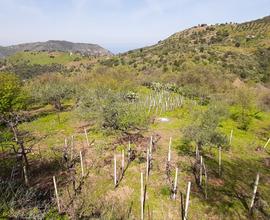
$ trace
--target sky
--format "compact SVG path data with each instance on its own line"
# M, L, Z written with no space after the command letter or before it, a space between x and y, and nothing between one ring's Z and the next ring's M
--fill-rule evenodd
M94 43L106 48L115 53L117 53L154 44L161 40L166 38L174 33L198 24L204 23L211 24L229 22L243 22L259 18L270 15L270 0L0 0L0 45L5 46L20 43L53 40L66 40L74 42Z

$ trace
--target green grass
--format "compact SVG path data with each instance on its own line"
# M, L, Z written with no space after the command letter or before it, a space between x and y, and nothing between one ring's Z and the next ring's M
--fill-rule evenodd
M154 111L150 113L150 118L167 117L170 122L162 122L155 120L142 135L148 137L158 134L161 138L157 144L157 149L153 154L154 161L147 188L146 207L146 217L149 209L153 214L152 219L180 219L180 201L178 192L176 201L170 200L170 191L171 183L167 182L165 171L169 141L172 136L172 168L171 179L173 179L175 167L179 167L179 192L185 193L188 181L192 182L189 215L189 219L248 219L248 209L253 189L254 180L257 172L261 174L260 184L258 189L263 199L270 204L269 169L263 161L269 157L269 145L266 151L261 149L269 137L270 121L270 112L260 112L255 116L256 109L249 110L251 121L247 130L241 130L238 122L233 115L241 111L240 106L232 106L229 110L229 117L222 121L218 129L229 138L231 130L234 129L232 145L222 149L222 176L218 176L218 148L205 146L202 152L208 173L208 199L206 200L202 191L196 184L192 169L194 161L194 143L186 143L183 139L183 129L192 123L197 119L195 112L203 113L209 107L198 105L192 100L185 99L183 107L159 114ZM209 95L218 93L228 98L225 93L231 91L231 83L237 76L249 82L245 86L251 86L262 80L261 76L266 73L269 66L269 54L267 49L269 45L269 26L261 26L255 22L254 28L249 25L214 25L214 31L202 30L195 28L185 32L180 32L154 46L124 54L105 61L100 59L104 65L130 65L126 72L135 71L138 75L138 84L155 81L176 83L179 88L183 89L187 85L195 94L196 99L202 95ZM131 163L117 189L114 189L112 174L113 170L113 163L112 159L114 154L120 155L122 149L127 149L127 143L118 142L125 134L116 133L112 134L89 124L78 117L74 108L57 114L50 105L38 110L36 115L27 122L21 123L18 130L28 132L30 137L25 141L26 146L33 146L33 153L29 155L32 163L42 164L48 161L52 163L47 166L53 171L43 170L48 176L43 177L45 182L51 181L51 176L61 174L58 179L60 196L63 202L67 202L69 198L66 190L69 186L58 163L63 156L61 151L56 159L52 149L61 150L64 145L64 140L74 135L76 152L86 148L84 159L85 168L90 174L82 188L82 192L78 197L79 202L84 204L83 211L89 215L96 209L106 214L107 219L113 219L108 215L113 211L119 214L131 208L131 219L138 219L140 215L140 172L145 172L146 164L137 159ZM76 55L71 56L67 53L27 52L20 52L8 58L9 62L13 64L22 63L48 65L55 63L68 65L77 58L84 59ZM142 85L135 87L128 87L137 91L144 100L154 92ZM10 173L15 160L0 161L1 172ZM218 31L228 31L229 35L224 37L218 42L211 42L211 37L216 37ZM90 141L95 140L93 146L86 146L84 130L85 126L89 129L88 134ZM113 82L110 86L117 89L122 76L117 78L111 77ZM99 76L103 77L105 83L110 78L105 69L101 69ZM80 164L76 163L76 176L78 179L81 173ZM246 35L256 35L253 40L246 41ZM258 44L262 47L264 56L260 56ZM42 154L42 158L36 161L38 150ZM72 107L75 102L65 103ZM240 47L236 47L235 42L240 42ZM132 142L132 148L137 149L136 145ZM226 83L230 83L230 87L225 87ZM120 168L120 156L117 164ZM147 146L141 146L146 151ZM145 151L138 154L144 155ZM55 214L53 209L51 215Z
M219 129L229 137L231 129L235 130L231 149L222 152L222 163L223 173L220 179L217 174L218 166L218 153L217 148L205 148L203 153L209 176L208 199L205 200L194 180L191 168L194 151L194 147L189 145L183 146L182 134L181 130L194 120L192 111L205 111L207 106L194 105L190 102L186 101L183 107L175 110L164 113L158 117L168 117L170 121L162 123L157 121L143 134L148 137L156 132L162 137L157 146L157 151L153 153L154 161L147 188L146 209L146 216L149 209L153 214L153 219L175 219L180 218L180 208L179 192L177 196L177 201L171 201L169 189L170 185L166 180L165 165L168 148L169 138L173 137L172 154L173 165L179 167L179 182L178 189L185 195L186 188L188 180L192 182L189 215L190 219L207 219L211 218L236 219L240 216L246 220L248 211L245 207L245 203L249 204L252 191L252 185L257 172L261 173L262 178L259 186L259 190L266 201L270 201L270 192L266 182L269 177L268 168L263 165L263 159L270 156L265 152L255 151L256 147L261 146L266 142L260 131L270 128L270 112L261 112L259 118L253 118L248 131L239 130L237 122L230 118L223 121ZM114 153L120 154L121 150L126 148L126 144L116 146L116 150L112 151L112 144L119 136L115 134L109 136L105 133L97 130L90 130L88 134L90 140L96 139L95 144L90 154L85 156L88 165L93 159L95 166L85 167L91 174L84 189L82 198L89 207L100 202L99 198L105 199L109 205L108 199L119 194L124 193L124 189L130 190L131 196L125 199L125 204L118 203L116 207L127 206L132 206L131 216L137 219L140 215L140 172L145 170L145 163L140 163L136 160L132 162L118 188L114 189L112 176L113 164L102 165L95 167L106 158L112 159ZM60 124L56 113L52 111L31 121L21 124L19 128L28 132L40 141L35 143L34 147L40 146L43 152L53 146L63 146L65 138L75 134L79 150L85 143L84 131L80 128L80 122L73 110L72 110L60 113ZM66 190L64 185L60 190L60 195L64 198ZM231 112L238 111L238 107L232 107ZM80 168L78 164L76 173L80 176ZM173 166L172 172L172 180L175 170ZM44 157L51 157L50 152ZM242 200L236 196L243 196ZM47 110L51 107L46 106Z
M50 53L46 52L19 52L13 55L8 58L9 61L14 64L19 63L27 62L30 64L49 65L54 63L58 64L62 64L64 65L69 63L73 61L77 58L83 59L82 58L82 57L78 55L72 55L71 57L69 53L59 52Z

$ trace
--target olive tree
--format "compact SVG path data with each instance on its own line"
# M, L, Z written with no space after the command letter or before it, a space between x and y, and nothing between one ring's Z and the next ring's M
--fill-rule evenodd
M46 74L39 77L37 79L32 82L32 86L33 92L34 97L47 104L52 104L55 108L56 110L61 111L63 110L62 103L62 102L65 98L69 98L72 93L73 89L67 78L60 74L56 73L57 74Z
M239 123L238 128L244 130L248 130L254 116L255 116L261 111L257 111L256 107L255 98L255 94L253 90L244 87L237 90L236 91L234 99L236 106L238 106L238 111L237 111L232 115L234 120L235 120Z
M63 75L56 73L55 74L51 73L52 74L46 74L39 77L34 80L30 83L30 86L31 92L34 98L35 99L45 104L50 104L54 106L58 113L58 119L60 122L59 112L63 111L63 107L62 103L64 99L70 98L73 93L74 90L72 84L68 81L68 77L64 77Z
M195 142L199 148L201 148L206 145L215 146L220 145L224 145L227 141L226 136L219 131L218 127L222 119L222 118L226 116L226 109L222 107L224 106L215 105L211 105L206 111L199 115L196 115L197 120L192 124L184 128L184 139L188 141L195 141Z
M129 92L125 92L121 93L110 90L102 90L99 89L95 90L89 90L84 93L80 98L78 105L77 111L80 117L94 124L100 128L113 131L127 132L130 130L144 128L148 123L148 116L145 111L141 109L136 107L138 105L137 100L126 98Z
M7 73L0 73L0 121L6 125L10 129L13 134L14 140L20 148L21 153L24 165L25 165L27 169L29 165L26 151L23 140L19 136L18 125L24 116L22 110L24 110L26 106L27 102L27 96L22 87L22 83L19 79L15 74Z

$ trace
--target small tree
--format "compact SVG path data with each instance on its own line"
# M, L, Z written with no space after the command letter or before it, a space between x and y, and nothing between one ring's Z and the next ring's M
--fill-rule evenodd
M23 160L24 165L25 165L27 169L29 165L27 155L24 144L23 140L19 136L19 132L17 127L19 122L21 121L24 115L21 111L25 108L27 99L27 95L22 88L22 83L16 75L8 73L0 73L0 121L6 124L13 134L14 140L19 147L20 147L21 153Z
M237 122L238 120L239 125L238 127L243 130L248 130L251 122L252 120L252 116L254 116L254 114L252 112L255 108L254 94L253 93L250 89L244 88L242 88L236 91L235 100L236 103L235 104L239 106L239 111L235 114L234 115L234 120L235 118Z
M211 106L201 115L199 115L198 120L193 124L189 126L184 129L184 139L188 141L195 141L198 147L201 148L205 145L210 145L214 146L223 145L227 142L226 139L225 135L218 131L218 127L221 120L225 115L226 117L226 110L221 106Z
M58 112L58 119L60 122L59 111L60 113L63 109L62 103L64 99L69 98L70 98L74 90L72 85L68 80L68 79L60 74L47 74L39 77L31 83L30 88L31 86L32 93L35 99L39 100L44 103L53 105L54 107Z
M148 123L148 116L145 111L144 111L139 108L135 108L138 103L136 99L134 100L127 99L126 96L130 92L124 93L120 93L110 90L104 91L106 90L88 90L81 97L78 103L77 111L79 115L86 120L90 121L94 124L106 130L127 132L130 130L144 128Z

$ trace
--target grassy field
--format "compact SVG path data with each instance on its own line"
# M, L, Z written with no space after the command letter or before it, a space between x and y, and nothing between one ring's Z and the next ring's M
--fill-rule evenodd
M219 129L229 137L232 128L234 132L231 147L222 151L222 176L218 177L218 149L205 147L202 153L208 170L208 198L204 199L204 192L197 186L192 172L195 150L194 146L184 144L182 138L182 128L190 124L193 119L189 109L204 111L205 107L200 106L189 103L180 108L155 117L165 117L170 120L166 122L155 121L143 135L146 139L144 143L132 143L132 148L139 149L141 156L146 157L145 152L151 136L161 137L155 145L153 156L153 168L150 173L147 187L146 206L146 216L152 215L151 219L180 219L180 192L185 195L186 188L188 180L192 182L189 215L189 219L246 219L248 212L248 208L252 194L254 180L257 172L261 174L259 189L263 200L270 201L270 192L268 187L270 175L264 161L270 154L260 148L266 143L264 131L270 128L270 113L260 113L259 119L253 119L251 127L247 132L237 128L237 123L230 118L222 122ZM118 170L120 170L120 156L122 148L127 150L127 142L121 143L117 142L119 137L114 135L108 135L104 133L89 129L88 136L91 141L96 140L89 149L86 144L83 128L85 124L77 118L73 110L60 113L60 124L56 113L52 112L45 114L30 122L24 123L19 128L27 131L38 140L33 147L34 151L33 158L40 153L43 160L51 160L50 157L54 157L52 151L53 147L63 146L65 138L74 135L76 140L76 153L86 148L85 159L86 170L90 173L83 186L83 201L90 206L85 212L91 212L91 206L101 198L114 207L114 211L125 212L130 209L129 215L130 219L138 219L140 215L140 173L145 171L146 164L145 159L137 159L130 164L118 188L114 189L113 182L113 166L112 159L115 152L118 156ZM172 137L172 169L171 180L174 179L175 167L179 167L179 179L178 192L176 201L170 200L170 184L167 179L165 170L168 151L169 138ZM60 199L65 203L67 185L63 184L66 180L60 177ZM76 171L80 173L79 164ZM43 181L41 177L33 177ZM236 111L232 107L231 112Z
M81 60L83 58L79 55L75 55L77 54L70 55L69 53L55 52L47 53L49 52L18 52L8 58L8 61L15 64L22 63L35 64L44 65L48 65L53 64L55 63L64 65L69 63L77 59Z
M269 76L270 64L269 36L270 24L268 19L240 24L220 24L208 26L200 25L177 33L153 46L148 47L109 57L84 57L58 52L23 52L15 54L0 62L1 71L14 71L21 79L17 79L14 74L0 73L7 83L0 82L4 89L0 88L0 112L8 119L18 120L18 135L29 152L29 171L30 187L24 182L23 167L26 163L16 151L23 145L13 137L12 123L0 120L0 142L2 150L0 157L0 170L3 183L0 187L0 191L4 196L0 200L0 210L4 216L20 217L58 219L140 219L140 176L143 171L146 185L145 220L181 219L180 195L186 196L187 183L191 181L191 193L188 219L216 220L221 219L270 219L270 175L269 171L270 157L270 142L266 149L262 148L270 136L270 80ZM207 186L204 175L202 186L198 184L198 161L195 157L196 145L205 163L207 174ZM153 162L149 178L145 178L147 150L152 136L153 140ZM253 216L248 213L257 173L261 174ZM121 179L121 154L124 149L126 158L130 140L132 152L135 156L130 163L125 159L126 169ZM179 168L176 201L170 198L176 168ZM170 175L167 174L166 165L170 138L172 138L172 155ZM53 175L57 181L61 209L58 213L54 190ZM119 185L114 187L114 154L117 159L117 172L120 177ZM18 177L11 176L17 165L20 170ZM219 146L221 146L221 172L219 172ZM11 195L6 185L15 184ZM228 141L233 130L232 143ZM82 176L82 164L86 175Z

